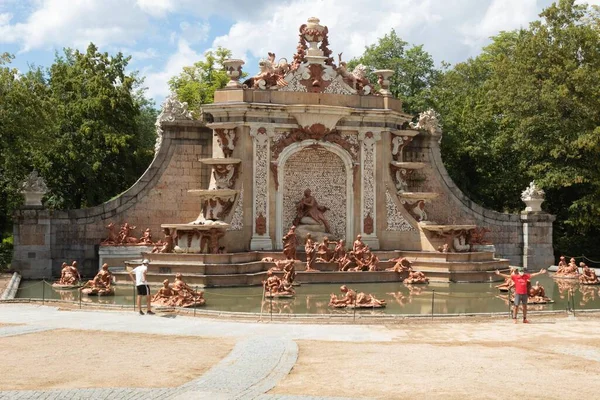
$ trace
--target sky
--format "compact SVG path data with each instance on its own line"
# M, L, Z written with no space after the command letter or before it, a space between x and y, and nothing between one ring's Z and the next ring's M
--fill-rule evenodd
M167 81L184 67L202 59L206 51L221 46L231 49L234 57L245 60L244 70L252 74L256 73L258 60L273 51L278 58L292 59L298 40L298 28L310 17L317 17L329 28L330 48L336 55L342 51L344 61L361 55L365 48L394 28L401 38L412 45L421 45L431 54L438 65L443 61L455 64L477 55L493 36L501 31L527 27L553 0L276 0L0 0L0 53L7 52L15 55L13 66L26 71L29 65L50 66L56 53L67 47L84 50L92 41L104 52L115 53L119 51L132 56L129 67L146 77L147 95L160 104L169 92ZM580 1L600 5L599 0Z

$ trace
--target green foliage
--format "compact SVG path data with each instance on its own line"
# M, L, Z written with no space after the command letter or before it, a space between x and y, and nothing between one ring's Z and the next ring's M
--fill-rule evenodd
M450 174L465 192L484 205L495 209L516 211L524 207L518 196L533 178L547 191L547 211L557 215L555 230L556 243L564 253L573 248L574 239L599 235L600 217L600 42L598 11L585 5L575 5L573 0L561 0L540 13L541 20L531 23L529 28L498 34L480 56L462 63L445 72L432 92L435 108L442 114L444 127L443 152Z
M48 185L47 205L56 208L78 208L96 205L123 191L136 181L152 159L155 136L154 125L157 113L152 102L144 97L143 79L126 71L129 59L120 53L113 55L99 52L91 43L86 52L66 49L47 70L35 67L22 74L8 66L13 57L5 53L0 59L0 236L11 231L11 214L23 202L19 193L20 183L32 169L37 169Z
M184 67L182 72L177 76L169 79L169 85L172 92L176 93L180 101L187 102L190 110L197 115L202 104L212 103L214 99L214 92L219 89L224 88L229 80L228 76L223 68L223 61L231 57L232 53L230 50L220 47L219 46L215 52L211 51L205 52L205 61L199 61L190 66Z
M9 269L12 258L13 244L13 237L9 236L0 241L0 273L8 269Z
M423 45L406 48L408 43L399 38L394 30L379 39L378 43L366 47L364 54L360 58L351 60L348 64L349 69L353 68L358 64L362 64L368 67L371 71L379 69L390 69L396 71L390 80L390 89L393 95L403 100L403 107L405 112L414 114L428 108L430 104L429 95L429 90L439 76L439 72L435 67L433 59L430 54L423 50ZM375 83L378 79L371 73L370 80Z

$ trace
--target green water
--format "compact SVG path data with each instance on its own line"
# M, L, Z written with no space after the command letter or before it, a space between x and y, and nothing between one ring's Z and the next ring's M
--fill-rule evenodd
M505 292L501 293L494 287L497 283L434 283L426 285L415 285L408 287L401 283L373 283L348 285L354 290L372 294L379 299L386 299L387 305L386 309L356 311L363 313L408 314L431 314L432 300L434 300L434 314L478 313L503 312L509 310ZM205 288L206 309L212 310L236 312L261 312L269 313L271 309L274 314L294 313L299 314L329 314L352 313L352 310L332 309L328 307L330 293L340 294L338 284L304 284L295 288L297 296L292 299L262 300L262 287L220 288ZM546 291L546 295L556 302L546 305L529 305L530 310L565 310L568 305L568 291L573 290L575 309L600 309L599 287L579 285L577 281L557 281L546 275L536 277ZM79 290L55 290L48 284L43 285L42 281L23 281L17 294L17 298L35 298L58 299L79 302ZM81 301L105 304L132 305L134 300L134 286L117 286L115 296L103 297L92 297L82 296Z

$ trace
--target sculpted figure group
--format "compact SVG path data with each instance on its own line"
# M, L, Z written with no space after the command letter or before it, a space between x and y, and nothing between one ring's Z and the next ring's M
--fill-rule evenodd
M148 227L143 233L141 238L134 237L132 232L137 228L126 222L119 229L114 222L110 222L106 227L108 235L101 243L101 245L109 246L110 245L153 245L155 244L152 238L151 230Z
M571 258L568 264L566 262L564 256L561 256L556 273L554 275L555 278L574 279L578 279L579 275L578 269L575 258Z
M63 262L61 269L61 278L52 285L56 288L61 288L78 287L81 279L80 272L79 274L77 261L73 261L72 265L67 265L69 264Z
M350 289L345 285L339 287L342 294L339 298L336 294L332 293L330 299L329 306L336 308L382 308L386 306L385 300L379 300L372 295L361 292L357 293L354 290Z
M580 265L582 272L579 276L579 280L581 284L586 285L595 285L600 284L600 282L594 269L590 268L583 262L581 262Z
M172 287L168 279L163 280L163 287L152 297L152 303L156 306L181 307L187 308L201 306L205 305L204 292L202 291L196 291L183 281L183 277L181 273L177 273Z
M101 269L92 280L90 280L82 287L81 292L86 295L91 296L107 296L114 295L114 287L112 286L113 278L113 274L109 271L109 267L107 263L103 264Z

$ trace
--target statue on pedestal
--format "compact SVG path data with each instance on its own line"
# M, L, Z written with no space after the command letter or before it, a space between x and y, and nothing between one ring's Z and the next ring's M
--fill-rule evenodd
M200 291L196 291L192 289L188 284L183 281L183 277L181 273L177 273L174 284L172 288L175 293L170 302L170 306L183 307L192 307L201 306L205 305L204 292Z
M333 252L330 248L330 242L327 236L325 236L322 242L318 244L317 249L317 262L330 262L333 257Z
M314 268L315 263L317 254L316 253L316 248L317 244L312 238L311 234L307 232L305 245L306 261L306 267L305 271L314 272L318 272L318 270Z
M174 249L174 239L177 235L175 229L171 235L170 228L163 228L164 237L163 241L160 241L156 243L151 253L172 253Z
M165 279L163 282L163 287L157 291L157 292L152 298L152 304L158 306L170 306L173 297L175 293L172 289L169 284L169 279Z
M353 308L351 307L360 308L381 308L386 306L386 301L376 299L373 295L360 292L357 294L354 290L350 289L345 285L340 287L340 290L344 296L339 297L332 293L330 297L329 306L336 308Z
M286 235L282 238L283 246L283 253L287 260L293 260L297 259L296 254L296 248L298 244L296 233L296 226L292 226Z
M109 270L109 267L107 263L103 264L101 269L93 279L88 281L81 289L82 294L90 296L105 296L114 295L114 289L112 286L112 282L113 278L112 274Z
M544 304L554 302L550 298L546 297L544 287L540 285L537 280L535 286L531 286L531 282L528 282L528 303L533 304Z
M386 271L390 271L397 272L399 273L412 271L412 266L410 261L406 258L402 257L403 258L396 259L391 261L396 261L395 265L391 268L387 268Z
M566 266L560 266L559 262L559 267L557 271L553 277L560 278L573 279L578 278L579 274L575 258L571 258L569 262Z
M582 268L582 272L579 277L579 280L581 284L588 285L595 285L600 284L600 282L598 278L594 269L590 268L583 262L582 263L581 261L580 266Z
M263 285L265 293L265 297L291 297L295 295L295 292L290 282L282 279L275 275L271 269L267 271L267 279L263 281Z
M310 189L305 189L304 196L296 205L296 216L293 222L294 225L298 227L298 234L303 235L310 232L316 240L321 240L326 233L331 233L331 229L329 223L324 214L324 213L330 209L324 206L320 206L316 200L312 195Z
M429 283L429 279L427 278L423 272L417 271L410 271L408 277L403 281L404 283L409 285L414 284L424 284Z
M62 288L69 287L75 287L79 286L79 282L81 278L77 268L77 262L74 260L72 265L67 265L69 264L63 262L61 269L61 276L59 280L53 284L53 287L58 287Z

